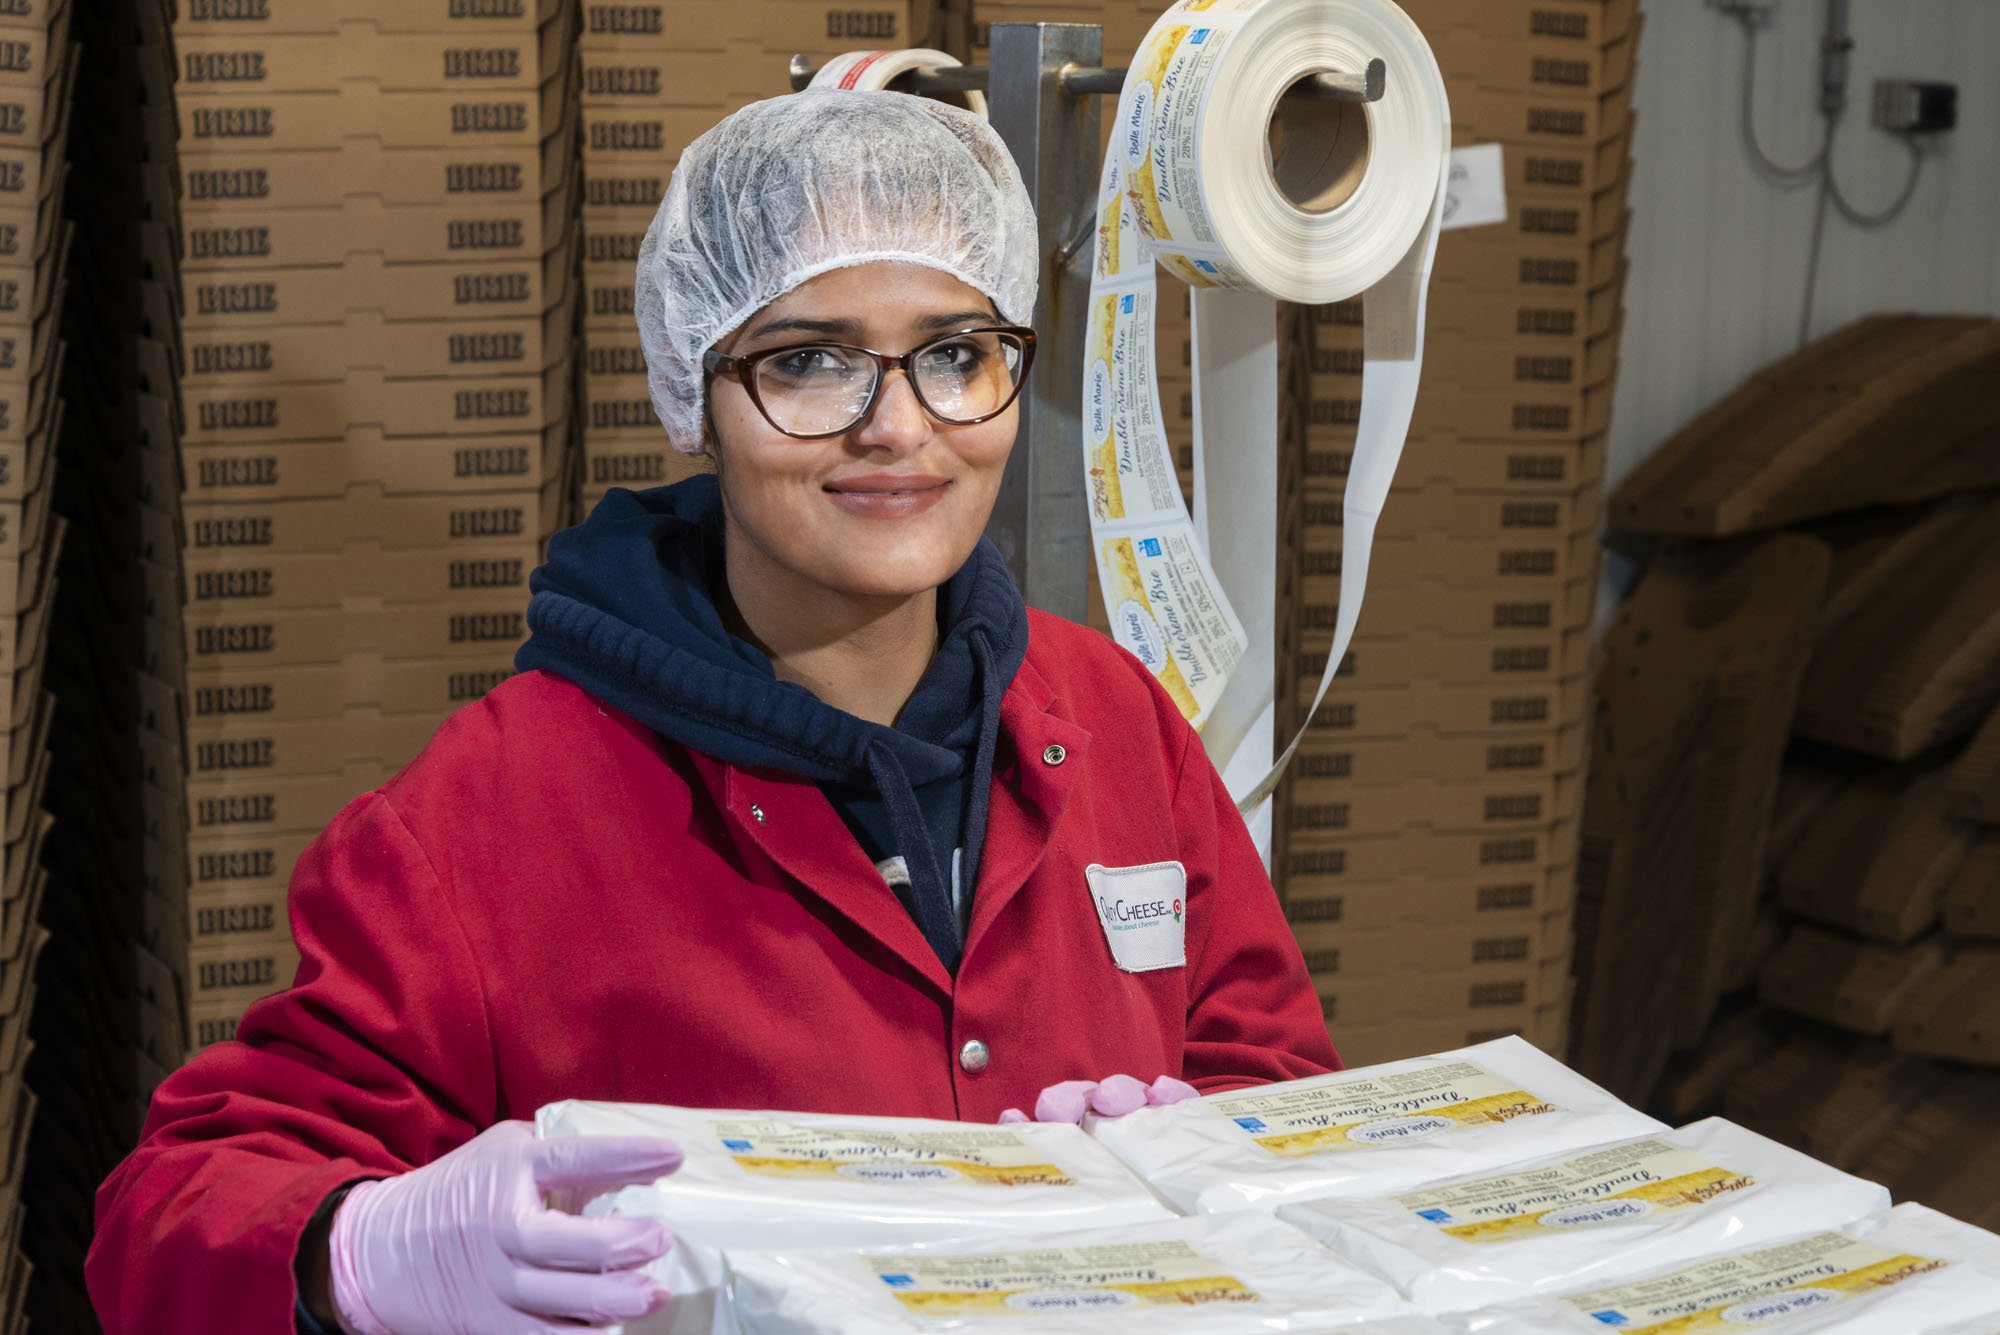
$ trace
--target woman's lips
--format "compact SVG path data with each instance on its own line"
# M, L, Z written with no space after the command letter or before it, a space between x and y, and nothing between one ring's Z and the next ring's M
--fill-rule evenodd
M845 478L825 484L823 490L838 507L857 516L877 518L903 518L923 513L941 501L951 485L950 479L931 475L876 474Z

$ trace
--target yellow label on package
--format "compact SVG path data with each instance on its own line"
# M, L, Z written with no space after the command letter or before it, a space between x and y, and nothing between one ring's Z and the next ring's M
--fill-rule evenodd
M1459 1062L1365 1079L1355 1079L1272 1093L1253 1093L1210 1099L1208 1105L1235 1123L1266 1151L1281 1157L1307 1157L1324 1153L1380 1148L1429 1138L1443 1133L1506 1123L1521 1117L1559 1112L1558 1106L1520 1089L1471 1062Z
M1187 718L1198 721L1210 711L1244 650L1244 639L1229 610L1215 597L1216 583L1185 520L1176 524L1131 535L1102 538L1097 544L1098 571L1114 637L1151 670Z
M1448 1235L1469 1242L1495 1242L1542 1235L1551 1230L1569 1231L1614 1225L1702 1205L1754 1185L1753 1177L1704 1162L1701 1157L1660 1140L1623 1144L1529 1171L1501 1174L1395 1197L1395 1202Z
M878 1278L912 1313L944 1317L999 1313L1053 1317L1117 1309L1259 1303L1261 1296L1219 1262L1183 1241L1156 1242L945 1256L914 1254L868 1258Z
M788 1179L831 1177L904 1186L929 1182L962 1182L1000 1187L1076 1185L1075 1180L1014 1132L971 1128L944 1132L888 1132L870 1128L810 1127L775 1121L712 1121L709 1127L740 1168L756 1175Z
M1091 352L1083 405L1088 454L1088 495L1094 520L1163 520L1181 515L1181 493L1173 462L1165 449L1156 386L1151 373L1154 362L1154 291L1102 291L1092 298L1086 338Z
M1681 1271L1629 1284L1565 1297L1560 1301L1602 1325L1629 1335L1677 1335L1756 1328L1892 1287L1948 1266L1948 1261L1888 1251L1834 1231L1772 1248L1723 1256Z

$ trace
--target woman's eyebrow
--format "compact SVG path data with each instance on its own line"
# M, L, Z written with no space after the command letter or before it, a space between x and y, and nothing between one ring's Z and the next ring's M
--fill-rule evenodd
M864 331L863 321L850 318L817 318L794 316L774 319L751 329L742 337L742 342L747 343L778 333L801 333L859 339ZM970 327L993 322L996 318L991 311L970 309L962 311L932 314L920 317L915 322L915 328L924 331Z
M862 331L862 322L854 319L817 319L805 317L784 317L759 325L744 336L744 341L754 340L770 334L784 332L798 332L849 337L858 337Z
M917 327L924 330L965 327L993 322L996 318L992 312L977 309L926 316L917 322Z

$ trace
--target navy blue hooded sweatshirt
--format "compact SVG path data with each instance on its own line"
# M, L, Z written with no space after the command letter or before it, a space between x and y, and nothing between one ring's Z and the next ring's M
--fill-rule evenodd
M676 742L734 765L778 770L817 781L947 967L957 968L983 841L1001 698L1026 654L1028 631L1024 602L996 550L983 539L962 568L939 591L940 640L934 658L891 729L834 708L800 685L777 680L766 654L727 631L714 598L723 581L723 509L716 478L706 475L643 493L610 491L584 522L555 536L546 562L530 578L529 639L516 656L518 670L540 669L566 679Z

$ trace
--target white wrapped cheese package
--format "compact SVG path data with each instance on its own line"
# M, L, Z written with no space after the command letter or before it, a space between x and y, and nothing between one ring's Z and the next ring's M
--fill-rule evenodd
M1324 1199L1283 1206L1278 1213L1350 1261L1385 1279L1427 1313L1448 1312L1606 1282L1624 1275L1756 1244L1816 1227L1834 1227L1890 1208L1886 1189L1840 1171L1717 1117L1671 1132L1525 1161L1494 1172L1451 1178L1393 1196Z
M1556 1335L1560 1332L1677 1335L1756 1330L1778 1335L1931 1335L1968 1321L1972 1330L2000 1330L2000 1238L1913 1203L1838 1228L1809 1232L1627 1277L1614 1283L1449 1315L1445 1324L1478 1335Z
M1457 1050L1208 1097L1085 1124L1095 1135L1172 1203L1188 1213L1216 1213L1332 1195L1385 1195L1435 1179L1491 1169L1518 1160L1666 1130L1664 1124L1636 1110L1516 1036Z
M1174 1214L1109 1153L1071 1124L1028 1124L1003 1127L921 1119L679 1108L666 1106L568 1101L545 1106L536 1115L539 1136L663 1136L680 1144L686 1159L677 1172L652 1184L627 1187L589 1200L557 1200L556 1205L590 1215L634 1215L662 1219L677 1242L650 1270L678 1296L667 1311L625 1330L695 1335L728 1328L718 1305L724 1248L800 1249L910 1243L948 1237L987 1237L1171 1219Z
M975 1330L981 1335L1081 1335L1219 1333L1373 1330L1366 1322L1414 1314L1388 1285L1341 1262L1301 1232L1266 1214L1243 1214L1063 1233L1004 1242L954 1242L842 1252L729 1252L731 1308L742 1335L900 1335L904 1332Z

